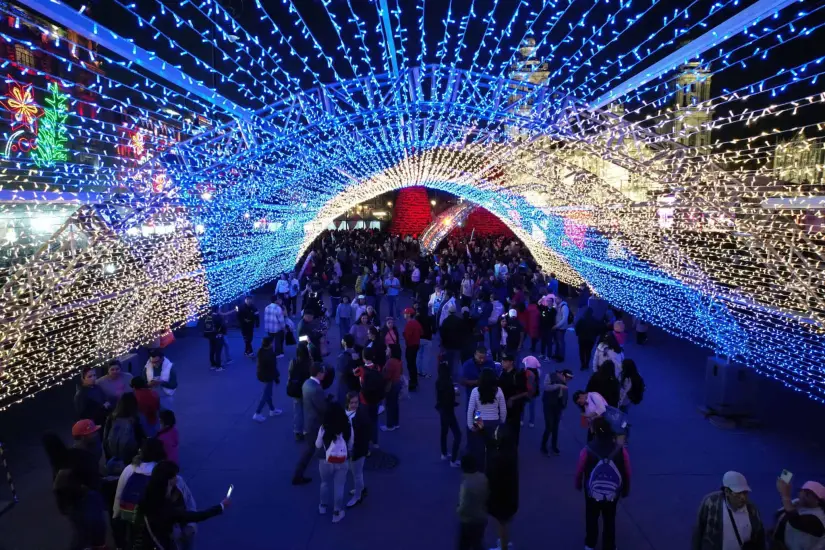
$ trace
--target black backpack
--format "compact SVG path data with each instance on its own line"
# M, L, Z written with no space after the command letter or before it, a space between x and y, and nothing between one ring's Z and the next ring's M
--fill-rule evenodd
M643 379L641 376L637 376L636 378L632 380L632 384L630 390L627 395L628 399L635 405L640 404L643 398L644 393L645 389L645 384Z
M386 382L381 372L377 369L373 368L363 367L364 371L364 379L362 391L367 404L373 405L378 404L384 398L385 394Z

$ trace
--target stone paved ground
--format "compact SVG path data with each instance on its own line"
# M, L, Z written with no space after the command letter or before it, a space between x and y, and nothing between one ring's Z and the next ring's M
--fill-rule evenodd
M432 379L422 382L421 391L402 404L400 431L381 435L382 448L398 456L401 464L391 471L368 473L369 498L337 525L317 514L318 476L315 463L307 470L314 484L298 488L290 486L290 476L300 448L292 441L290 410L283 383L277 390L277 403L288 412L261 425L250 420L260 394L253 361L242 356L242 339L235 330L228 336L235 362L224 374L209 373L206 341L196 334L183 335L167 352L179 369L180 387L175 403L181 437L182 472L203 507L218 501L232 482L236 487L233 507L223 516L203 524L197 550L303 550L316 549L357 550L375 548L446 550L454 547L456 526L455 509L460 472L440 461ZM629 344L627 355L636 359L648 387L643 404L632 411L634 430L630 451L634 473L632 495L621 503L618 519L618 542L623 550L679 550L688 548L691 527L700 498L720 485L721 475L729 468L746 473L764 517L779 505L773 480L784 467L794 472L796 480L825 479L824 408L767 381L761 383L761 429L724 432L703 419L696 409L703 397L705 351L656 331L645 348ZM73 418L70 387L52 389L0 416L0 440L5 441L22 502L0 518L0 550L58 550L66 547L67 524L58 514L49 492L49 472L38 438L49 428L67 436ZM575 410L569 408L562 422L561 457L546 458L537 453L542 424L540 405L536 429L524 428L520 457L521 503L512 529L516 549L583 549L584 520L582 496L573 489L575 461L585 435ZM567 366L575 370L575 338L569 333ZM585 386L584 375L573 380L571 391ZM494 543L493 531L488 530L488 543ZM0 501L6 489L0 484Z

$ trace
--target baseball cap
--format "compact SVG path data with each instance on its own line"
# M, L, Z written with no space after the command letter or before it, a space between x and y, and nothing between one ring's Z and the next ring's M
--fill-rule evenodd
M500 356L501 361L509 360L510 361L514 361L515 358L511 353L505 352L503 354L502 352L501 357Z
M413 315L415 314L415 310L411 307L408 307L404 309L403 313L406 314Z
M818 482L814 481L808 481L803 484L802 489L810 491L816 495L819 500L825 500L825 486Z
M730 489L734 493L750 492L751 490L744 475L738 472L733 471L729 471L724 474L722 482L723 487Z
M365 299L365 295L359 295L358 294L357 299Z
M541 365L539 361L536 357L532 356L526 356L522 361L524 368L531 368L540 369Z
M517 311L514 309L510 309L508 313L509 317L513 318L516 317L517 317Z
M77 422L73 425L72 430L72 437L82 437L96 432L100 430L100 426L97 426L93 421L88 419L84 419Z

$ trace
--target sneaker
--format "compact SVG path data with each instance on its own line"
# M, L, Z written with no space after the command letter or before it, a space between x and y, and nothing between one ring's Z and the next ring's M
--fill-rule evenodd
M277 358L284 358L285 356L284 354L280 354L275 357Z
M540 448L540 452L545 456L549 456L548 450L545 448Z
M217 367L214 366L210 366L210 371L214 371L213 372L217 371Z
M394 429L394 428L386 426L387 425L383 425L379 427L381 431L386 432L393 431Z
M292 480L292 485L297 485L295 486L304 485L310 483L311 483L311 478L305 477L301 476L303 477L293 477Z
M258 413L255 413L252 418L256 421L259 422L263 422L265 421L265 417L262 415Z
M214 370L217 372L224 372L226 369L223 367L218 367Z
M531 421L528 425L529 428L534 428L535 426L536 425L532 422Z
M323 515L327 513L328 509L326 505L320 504L318 508L319 514Z
M448 455L442 454L441 453L440 458L443 461L449 460L451 458Z
M371 446L372 449L376 450L380 448L378 443L373 443Z
M521 428L522 427L524 426L524 422L522 420L520 423Z
M224 362L225 365L229 365L233 363L233 360L231 359L229 359Z
M364 487L364 488L361 495L361 499L365 498L366 497L368 492L366 487ZM349 492L350 495L355 495L355 490L353 489L352 488Z
M333 523L337 523L341 521L345 517L345 513L344 509L339 511L334 511L333 514L332 521Z
M378 413L379 415L384 413L385 411L385 407L383 405L379 405Z
M361 498L358 498L354 496L346 503L346 507L349 508L353 507L361 503ZM354 493L354 489L352 492Z
M271 410L270 409L269 416L271 417L278 416L282 414L284 412L280 409L276 409L278 408Z
M560 450L558 448L554 448L552 451L555 456L559 456L560 454Z
M295 433L294 436L296 442L301 442L305 441L305 435L302 433Z
M450 463L450 467L455 468L461 468L461 464L460 461L451 461Z

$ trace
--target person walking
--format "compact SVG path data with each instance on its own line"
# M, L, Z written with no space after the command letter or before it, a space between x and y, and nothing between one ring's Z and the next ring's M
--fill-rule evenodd
M384 377L387 382L387 388L385 397L386 417L386 425L381 427L381 431L394 431L400 428L399 420L400 422L399 398L401 386L401 379L403 366L401 360L401 350L399 345L387 347L387 355L389 356L383 370Z
M288 369L288 378L286 390L287 396L293 398L293 429L295 440L299 442L304 441L305 437L304 422L303 391L303 385L311 376L310 371L313 363L309 353L308 343L302 342L297 347L295 356L290 362Z
M340 302L335 309L331 310L334 312L334 319L336 324L339 328L339 332L342 336L350 333L350 329L352 325L352 318L353 314L349 296L343 295Z
M305 471L316 451L319 432L320 427L330 403L326 400L322 386L326 373L324 366L320 363L313 363L310 368L310 377L302 384L302 398L304 425L303 431L306 436L306 446L299 459L292 480L292 485L303 485L308 483L312 480L305 476ZM340 405L336 404L339 411L344 415ZM345 454L343 462L347 460Z
M364 464L369 451L370 436L372 429L371 420L366 405L362 404L357 390L348 393L346 397L347 407L347 415L353 430L354 441L352 447L350 457L350 470L353 476L354 488L351 492L352 497L345 505L349 508L361 503L367 495L367 491L364 480Z
M354 348L354 338L349 334L344 334L341 341L342 350L337 358L336 371L337 386L336 399L344 407L347 403L347 394L353 391L357 392L360 388L360 384L353 372L357 365L359 357Z
M566 347L565 337L567 329L569 325L569 317L570 311L566 302L558 294L554 294L555 298L556 320L553 328L554 340L554 357L557 362L564 362Z
M399 279L397 278L395 274L390 273L384 281L384 286L386 293L388 308L388 315L393 318L398 314L397 305L397 300L400 293L401 287Z
M553 296L548 294L543 297L539 300L537 305L539 313L539 329L541 342L540 359L549 359L553 354L553 328L555 324L556 316L556 311Z
M502 391L506 401L507 411L506 420L509 425L509 434L516 446L519 444L520 434L521 417L529 396L525 371L516 368L514 355L504 354L501 360L502 370L498 379L498 386Z
M510 537L510 531L509 526L518 509L519 503L519 474L517 450L517 443L510 431L510 424L499 424L493 435L493 444L486 470L489 487L488 512L497 522L499 535L497 549L506 550L513 547Z
M332 523L339 523L345 516L345 512L343 498L349 459L352 455L354 439L354 431L344 410L340 404L333 402L328 404L323 413L323 421L318 428L314 444L315 448L323 451L324 455L319 461L320 485L320 495L319 514L327 514L330 499L328 493L332 493L333 514Z
M330 297L330 311L332 315L336 315L338 307L342 301L342 286L340 280L340 275L334 273L327 287L327 291ZM346 307L349 307L348 302ZM342 332L343 335L346 332Z
M277 367L277 358L272 346L273 342L271 337L267 336L263 340L257 355L257 379L264 384L263 394L253 417L253 421L264 422L265 417L261 414L265 405L269 405L269 417L281 415L283 411L275 407L273 403L273 384L280 384L280 374Z
M498 425L506 422L508 413L503 392L498 386L498 381L494 371L490 369L484 369L480 374L477 387L472 389L467 410L466 423L468 430L468 448L476 455L479 465L483 468L487 463L487 457L493 446L493 436Z
M426 303L417 303L418 310L415 315L415 319L421 327L421 336L419 340L419 346L416 357L416 367L417 371L416 382L418 378L430 378L428 366L430 362L431 349L433 336L432 329L432 325L426 311Z
M542 398L545 428L542 436L540 450L543 455L548 456L547 445L548 439L551 438L551 448L554 455L559 455L558 440L560 421L562 414L568 403L569 395L568 384L573 378L573 373L568 369L562 369L546 375L544 381L544 390Z
M585 546L586 550L595 549L599 536L599 517L602 521L602 550L616 550L615 516L619 499L629 497L630 487L630 460L627 449L622 445L617 443L607 421L599 417L593 421L592 426L595 437L580 453L575 478L576 489L584 492L586 505L586 527Z
M254 304L254 300L250 295L244 299L244 303L239 306L237 312L237 316L245 346L244 354L248 357L254 357L254 352L252 346L252 342L255 328L260 327L260 318L258 309Z
M285 332L289 326L294 331L294 326L291 321L285 314L283 306L283 294L276 294L271 297L271 303L264 309L264 329L272 339L276 358L284 358L284 353Z
M409 391L417 391L418 379L419 368L417 362L418 354L423 333L423 328L419 322L414 318L415 310L409 307L404 310L404 317L406 321L403 331L403 335L406 347L405 354L409 376Z
M368 312L364 311L359 316L359 322L350 328L349 334L353 336L355 345L357 349L361 349L365 347L369 340L369 331L370 327Z
M457 508L459 520L458 550L482 550L485 530L487 525L487 504L489 497L489 483L486 474L479 471L477 460L473 455L469 454L461 458L462 480L459 492L459 502Z
M158 394L161 409L173 409L173 403L174 395L178 387L178 382L175 368L172 362L166 357L161 349L154 349L149 352L149 359L144 367L145 378L149 387Z
M445 360L449 362L453 370L454 376L458 374L457 370L460 364L460 352L464 340L463 336L464 326L461 319L456 315L455 304L449 303L443 307L447 310L448 314L440 326L441 345Z
M758 509L749 499L751 490L744 475L734 471L728 471L723 476L721 489L711 493L702 500L693 532L690 550L726 550L730 549L741 550L766 550L765 531Z
M440 421L440 432L441 460L450 460L451 467L458 467L458 457L461 441L461 434L455 414L455 409L459 395L458 388L453 382L452 373L448 362L440 362L438 370L438 375L435 386L436 396L436 408L439 413ZM449 431L452 431L453 439L452 452L448 456L447 445L447 436Z
M540 378L541 364L537 358L531 355L525 357L522 361L522 365L528 392L525 408L522 412L520 425L523 426L523 421L525 410L528 412L528 424L529 428L535 427L535 404L540 395Z
M218 306L213 306L211 312L204 317L203 336L208 339L209 345L209 355L210 367L212 371L223 371L224 369L221 364L221 352L224 345L224 338L227 332L223 317L220 313Z
M282 273L279 279L276 284L275 295L281 297L284 304L288 303L289 297L289 282L286 273Z

